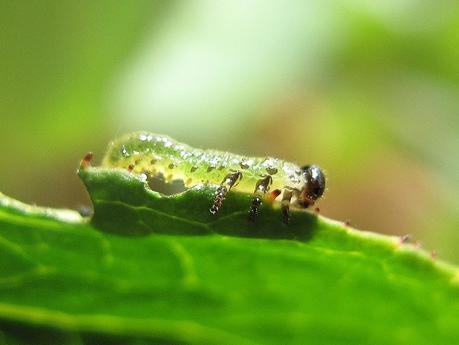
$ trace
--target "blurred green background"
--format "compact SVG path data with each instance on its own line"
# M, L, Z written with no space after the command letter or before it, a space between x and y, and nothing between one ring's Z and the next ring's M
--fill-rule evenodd
M328 189L320 206L322 214L340 220L349 220L358 228L400 235L408 233L444 258L459 263L459 194L459 1L396 0L375 2L359 0L331 1L146 1L104 1L0 1L0 191L25 202L49 206L76 208L90 202L75 172L80 158L88 151L93 151L98 162L109 140L123 133L143 129L169 135L194 146L208 147L254 155L273 155L301 163L317 163L327 171Z

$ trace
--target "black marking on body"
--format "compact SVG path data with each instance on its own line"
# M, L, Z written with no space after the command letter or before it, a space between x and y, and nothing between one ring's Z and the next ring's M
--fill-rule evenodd
M273 175L277 174L278 170L277 168L271 167L267 167L266 170L268 174Z

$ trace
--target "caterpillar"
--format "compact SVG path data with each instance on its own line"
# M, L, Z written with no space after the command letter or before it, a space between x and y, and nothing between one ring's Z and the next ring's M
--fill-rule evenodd
M306 208L312 205L323 195L325 188L325 175L317 165L306 165L301 167L293 163L271 157L249 157L222 151L198 149L176 141L168 136L155 134L147 132L136 132L126 135L110 143L106 154L102 162L102 166L109 167L124 168L147 179L148 176L163 176L166 182L181 180L187 188L203 182L219 185L215 193L214 199L209 209L211 214L217 214L221 207L228 192L233 188L237 188L241 192L253 194L248 216L249 220L255 220L263 200L274 200L281 195L281 211L283 222L288 223L290 219L289 210L291 206L299 208Z

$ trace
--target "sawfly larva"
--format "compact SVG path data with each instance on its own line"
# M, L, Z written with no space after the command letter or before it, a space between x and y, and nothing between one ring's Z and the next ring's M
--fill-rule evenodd
M186 188L204 182L219 185L210 209L211 214L217 214L229 190L236 187L239 191L253 194L249 212L249 219L255 220L263 199L272 201L282 194L281 199L282 219L287 224L289 220L289 209L291 205L300 208L306 208L312 205L323 195L325 188L325 176L319 167L315 165L306 165L302 167L280 159L269 157L249 157L221 151L197 149L178 142L167 136L144 132L136 132L124 136L110 143L105 157L101 166L124 168L136 174L141 174L145 177L163 176L167 182L175 180L182 180Z

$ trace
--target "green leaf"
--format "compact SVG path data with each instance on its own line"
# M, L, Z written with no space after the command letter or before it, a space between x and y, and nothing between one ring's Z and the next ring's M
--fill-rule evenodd
M411 245L401 244L399 239L355 230L341 224L307 212L293 212L290 226L282 225L278 208L265 205L256 224L246 221L250 195L231 193L217 218L208 213L213 187L195 188L179 195L163 196L150 190L136 176L120 170L87 168L80 171L80 176L87 187L94 204L95 213L91 223L70 211L51 210L27 206L0 195L0 343L15 344L159 344L410 344L454 344L459 338L459 275L456 268L437 260Z

